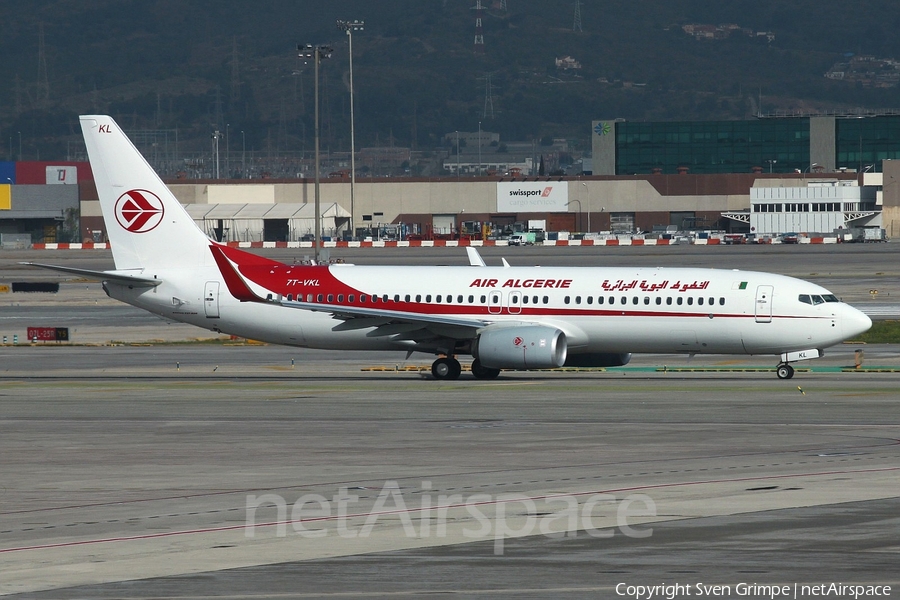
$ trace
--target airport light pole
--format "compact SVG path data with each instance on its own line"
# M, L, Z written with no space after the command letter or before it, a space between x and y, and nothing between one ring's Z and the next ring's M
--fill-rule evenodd
M337 28L345 31L348 37L349 47L349 75L350 97L351 151L350 214L351 212L350 222L351 236L355 239L355 138L354 105L353 66L352 31L364 31L364 22L356 20L352 21L347 21L337 20Z
M219 139L221 136L220 130L216 129L212 135L214 147L215 163L215 179L219 179Z
M230 155L229 136L230 124L226 123L226 130L225 134L226 146L225 169L226 173L226 179L230 178L229 177L230 169Z
M481 146L482 141L481 138L481 120L478 123L478 163L479 161L478 170L478 175L481 175L482 167L482 156L481 151L482 153Z
M457 129L456 134L456 158L457 168L456 172L457 178L458 180L460 176L460 157L459 132Z
M578 225L580 225L582 209L582 205L579 199L574 199L566 203L566 207L567 206L573 203L577 203L578 205L578 221L579 221Z
M590 221L591 211L590 192L588 187L585 182L582 182L582 186L584 187L586 198L586 202L588 207L587 210L587 233L591 233L591 226Z
M310 44L297 46L300 58L312 59L314 63L314 106L315 156L315 176L314 209L315 213L314 218L315 223L314 234L314 263L319 264L319 250L321 239L320 206L320 157L319 134L319 64L322 58L329 58L333 50L329 47L324 45L314 46Z

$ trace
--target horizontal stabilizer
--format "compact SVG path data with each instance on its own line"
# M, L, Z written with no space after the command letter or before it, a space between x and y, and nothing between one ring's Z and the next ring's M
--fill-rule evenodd
M70 274L74 274L102 281L110 281L134 287L154 287L161 284L163 280L132 274L127 271L101 271L85 269L28 262L21 262L20 264L42 268Z

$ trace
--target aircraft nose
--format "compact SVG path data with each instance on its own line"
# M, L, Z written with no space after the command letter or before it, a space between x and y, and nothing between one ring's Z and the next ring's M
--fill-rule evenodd
M842 315L842 329L845 339L861 334L869 330L872 325L872 321L870 317L857 309L846 305Z

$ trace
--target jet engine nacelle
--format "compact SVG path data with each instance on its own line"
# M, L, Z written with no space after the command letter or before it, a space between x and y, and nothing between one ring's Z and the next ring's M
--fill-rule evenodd
M611 367L624 366L630 362L632 355L631 353L591 353L587 354L571 354L567 356L565 363L565 367Z
M565 333L551 326L521 326L501 327L486 330L478 336L473 346L472 355L479 360L484 367L513 369L556 368L565 365L567 353L567 343Z

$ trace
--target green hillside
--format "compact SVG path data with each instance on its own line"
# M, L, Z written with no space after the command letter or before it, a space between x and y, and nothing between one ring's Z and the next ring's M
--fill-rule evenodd
M900 108L899 88L876 89L823 77L847 52L900 59L900 11L889 0L865 0L852 7L834 1L752 2L674 1L580 2L581 31L575 31L575 0L508 0L504 11L500 0L483 0L484 54L475 54L475 0L345 0L328 3L283 0L241 1L36 0L0 3L0 141L0 158L18 159L21 132L23 159L63 159L76 138L76 114L107 111L130 129L177 129L184 148L207 149L214 128L244 133L246 148L276 152L310 149L312 141L313 69L296 58L297 43L332 43L335 54L322 64L322 138L325 149L349 150L348 46L346 36L335 27L335 19L364 19L367 28L353 37L358 146L395 144L427 147L439 144L442 133L482 128L500 132L504 140L565 136L587 147L590 119L673 120L746 118L762 112ZM682 29L687 24L734 24L755 33L732 33L725 39L697 40ZM578 70L558 71L553 61L568 55L582 64ZM754 32L771 32L771 40Z

